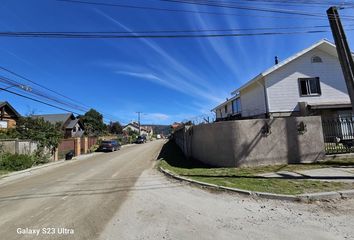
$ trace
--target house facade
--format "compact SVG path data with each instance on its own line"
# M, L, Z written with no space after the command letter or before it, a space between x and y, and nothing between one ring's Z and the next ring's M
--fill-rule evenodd
M6 129L15 128L18 120L21 116L9 103L5 101L6 102L0 102L0 129Z
M239 88L232 92L233 97L213 109L216 115L217 120L239 119L246 118L266 118L296 116L319 115L326 117L338 117L352 114L350 100L340 64L337 54L335 45L326 40L321 40L315 44L266 70Z
M148 138L151 138L153 134L153 128L151 126L147 126L141 125L140 128L140 135L145 136ZM135 122L132 122L128 124L123 128L123 132L127 132L132 131L138 133L139 133L139 123Z
M55 124L60 123L61 127L64 132L64 137L67 138L78 138L83 136L84 132L84 127L81 121L71 113L66 113L62 114L54 114L38 115L34 115L31 117L38 118L42 118L46 121L51 122L49 123Z

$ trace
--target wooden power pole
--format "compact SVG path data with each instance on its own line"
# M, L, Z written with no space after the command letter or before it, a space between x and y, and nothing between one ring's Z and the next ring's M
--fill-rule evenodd
M352 56L341 21L339 16L337 7L330 7L327 11L327 13L330 25L335 42L339 60L341 65L344 77L347 87L352 106L352 111L354 111L354 65Z
M139 137L141 134L141 129L140 116L142 112L136 112L138 115L138 119L139 133Z

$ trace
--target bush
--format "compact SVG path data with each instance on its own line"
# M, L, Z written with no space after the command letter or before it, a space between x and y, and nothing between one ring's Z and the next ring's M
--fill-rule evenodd
M37 150L32 156L32 158L34 162L33 164L36 165L44 164L49 162L50 160L51 154L48 152L43 151L45 150Z
M0 161L0 169L4 170L13 171L17 171L26 169L32 167L34 163L34 159L33 156L29 155L19 154L12 154L4 153L6 154L2 154Z

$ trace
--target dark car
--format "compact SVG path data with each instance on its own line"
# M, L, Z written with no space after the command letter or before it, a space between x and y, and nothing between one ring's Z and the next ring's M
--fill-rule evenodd
M147 142L146 141L146 137L144 136L138 136L138 137L135 142L135 143L140 144Z
M103 140L99 146L98 150L101 151L110 151L112 152L120 149L121 146L119 142L115 140L104 140L104 142Z

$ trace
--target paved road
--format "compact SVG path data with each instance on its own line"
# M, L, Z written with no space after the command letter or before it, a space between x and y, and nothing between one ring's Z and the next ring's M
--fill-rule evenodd
M0 185L0 239L79 239L97 239L106 224L119 209L121 205L126 199L130 191L136 190L134 184L144 170L151 169L164 141L156 141L146 144L128 147L116 152L97 155L87 159L54 166L40 171L33 176L20 179ZM46 232L53 233L55 228L56 233L52 235L42 234L17 234L17 228L43 229L47 227ZM59 235L58 231L62 228L68 229L65 235ZM149 184L148 188L155 188L159 186ZM74 235L70 234L70 229L74 229Z
M1 185L0 180L0 239L21 239L21 235L16 234L16 228L24 228L63 227L74 230L74 235L24 235L24 239L150 239L276 239L354 239L353 221L354 217L354 200L309 204L292 203L272 200L252 199L235 194L211 192L166 178L152 167L163 142L157 141L142 145L129 147L118 152L105 154L40 171L37 175Z

